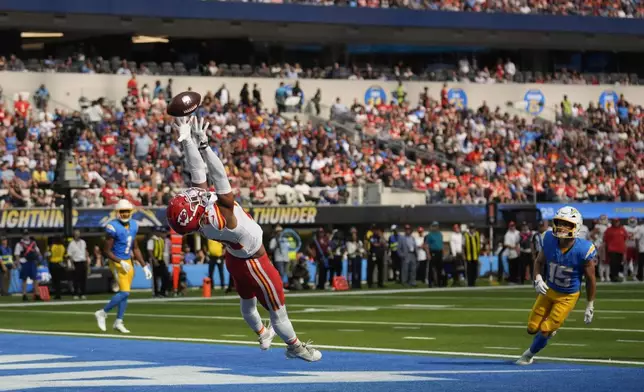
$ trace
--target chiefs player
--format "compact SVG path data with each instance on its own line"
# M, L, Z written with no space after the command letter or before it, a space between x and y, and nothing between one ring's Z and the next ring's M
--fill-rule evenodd
M200 118L198 124L196 117L176 119L175 129L178 129L193 187L173 197L169 202L166 213L169 225L179 234L186 234L199 231L208 238L223 243L227 250L225 258L226 266L234 280L236 289L240 297L242 317L257 334L261 350L268 350L276 333L287 344L286 357L291 358L299 358L308 361L319 361L322 356L320 352L311 346L299 341L287 314L284 299L283 285L279 274L269 259L262 242L263 232L260 226L235 202L230 184L223 163L208 145L208 138L205 132L209 125ZM257 299L270 314L270 324L264 327L257 308ZM217 193L207 192L207 173L211 178Z

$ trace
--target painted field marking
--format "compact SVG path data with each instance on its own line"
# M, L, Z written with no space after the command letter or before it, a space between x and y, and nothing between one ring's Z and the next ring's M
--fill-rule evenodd
M624 343L644 343L644 340L630 340L618 339L617 342Z
M464 296L432 296L434 295L421 296L383 295L376 295L370 296L370 298L379 299L387 299L391 300L398 299L402 300L406 299L430 301L441 300L474 300L497 301L501 302L510 301L535 302L531 292L530 294L523 297L512 297L490 296L480 296L478 295L472 298ZM601 298L601 302L644 302L644 299L624 298Z
M171 341L205 343L234 344L245 345L256 345L257 341L245 341L191 338L178 338L151 336L93 333L61 332L29 330L11 329L6 329L0 328L0 332L9 333L43 335L87 337L108 338L161 341ZM315 345L316 348L324 349L354 351L369 352L399 353L406 354L439 355L473 357L516 359L516 355L509 355L488 353L472 352L461 352L407 349L379 348L375 347L346 346L324 345ZM602 359L575 358L569 357L545 357L539 356L538 358L542 360L565 362L617 364L644 366L644 361L633 361ZM273 345L282 346L286 344L277 342Z
M519 350L521 349L517 347L513 347L495 346L485 346L484 348L488 349L503 350Z
M61 355L35 354L20 354L16 355L0 355L0 364L16 363L38 361L65 359L71 358L73 357Z
M549 345L558 346L562 346L579 347L586 347L587 345L588 344L583 344L565 343L552 343Z
M53 369L76 368L99 367L122 367L129 366L150 365L150 362L132 361L121 361L115 360L113 361L80 362L57 362L35 363L22 363L4 364L0 365L0 370L16 370L39 369Z
M421 328L419 327L412 327L398 326L394 326L393 329L400 330L418 330Z
M403 339L410 340L436 340L436 338L434 337L424 337L410 336L406 336L408 337L403 337Z
M291 319L292 322L307 323L339 324L356 325L367 325L406 326L416 326L471 328L494 328L525 329L525 327L520 325L486 324L433 323L409 322L372 321L364 320L339 320L317 319ZM243 319L242 317L228 316L208 316L186 315L153 314L137 313L128 313L128 317L133 317L179 319L223 320L237 321ZM644 329L597 328L595 327L562 327L561 329L576 331L620 332L625 332L644 333ZM28 313L59 314L86 315L93 315L95 312L67 311L39 310L33 310ZM22 314L23 310L4 309L0 309L0 313L5 312L18 312Z
M461 292L509 290L525 290L531 287L511 286L489 286L487 287L467 287L445 288L426 288L404 289L376 290L364 290L333 292L316 292L287 294L286 298L330 297L355 296L361 297L366 296L405 293L421 293L444 292ZM213 301L240 300L235 296L202 298L204 297L193 297L171 298L157 298L129 299L127 304L138 303L153 303L203 301ZM100 300L89 300L81 302L75 301L60 301L17 303L0 303L0 308L9 307L22 307L53 306L75 305L82 304L105 304L109 299L102 299Z

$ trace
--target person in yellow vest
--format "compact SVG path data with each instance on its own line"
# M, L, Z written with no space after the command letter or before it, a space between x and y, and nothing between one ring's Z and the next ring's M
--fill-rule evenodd
M475 286L478 277L479 265L479 259L481 251L481 240L479 232L475 228L473 223L468 224L468 231L463 235L464 246L463 246L466 265L466 270L468 286L472 287Z
M153 297L166 297L170 288L170 278L168 268L166 261L167 252L166 241L164 237L164 233L165 229L162 227L157 227L150 238L148 239L146 249L147 247L149 261L152 265L153 279Z
M5 296L9 295L10 286L11 282L11 272L14 267L13 258L13 253L12 248L9 246L7 237L2 237L0 240L0 295Z
M66 272L65 266L63 262L66 254L66 248L61 237L55 237L49 249L50 258L49 259L49 271L51 275L52 283L52 293L55 299L60 300L61 298L61 281L64 279Z
M225 288L224 271L224 249L223 244L217 241L212 240L208 240L208 275L211 280L211 285L214 289L214 272L216 268L220 279L220 283L222 290Z

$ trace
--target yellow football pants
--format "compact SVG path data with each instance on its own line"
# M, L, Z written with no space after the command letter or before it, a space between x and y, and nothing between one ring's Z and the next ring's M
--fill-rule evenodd
M113 261L109 261L109 267L113 274L115 279L119 286L120 291L125 292L130 292L133 279L134 275L134 268L132 260L124 260L124 262L129 263L132 267L128 273L124 271L120 264L114 263Z
M528 333L533 334L540 332L546 335L550 335L561 327L568 316L575 306L580 295L580 292L570 294L560 293L551 289L544 295L539 294L532 308L528 321Z

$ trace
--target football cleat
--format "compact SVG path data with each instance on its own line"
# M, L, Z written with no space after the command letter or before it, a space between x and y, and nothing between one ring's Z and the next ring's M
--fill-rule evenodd
M267 325L264 332L258 337L258 341L260 345L260 349L263 350L267 350L269 349L276 334L272 326L268 325Z
M297 344L287 347L286 354L287 359L301 359L308 362L312 362L319 361L322 357L321 352L310 346L310 342L305 343L301 342Z
M99 329L104 332L106 331L106 323L107 315L102 309L100 310L95 312L95 316Z
M130 333L130 331L126 329L122 320L121 319L117 319L113 325L113 329L117 331L125 334Z
M523 366L529 365L533 363L533 355L528 348L522 355L515 363L515 364Z

